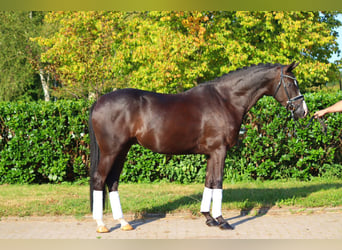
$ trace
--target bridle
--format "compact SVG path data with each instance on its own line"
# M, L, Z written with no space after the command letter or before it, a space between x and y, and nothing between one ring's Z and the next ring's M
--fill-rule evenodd
M286 77L287 78L294 80L294 84L298 89L298 85L296 79L296 78L283 74L283 67L281 67L281 74L279 83L273 96L275 99L275 97L281 86L282 84L283 86L288 99L287 104L285 108L291 112L291 116L295 123L294 124L295 126L296 121L294 118L294 112L298 109L299 105L295 105L294 102L300 100L304 101L304 97L303 95L299 95L295 97L291 98L290 97L285 83L283 79ZM318 118L317 119L322 127L322 131L325 135L327 132L327 127L322 119ZM313 116L312 116L309 121L307 125L305 127L306 129L311 126L312 122L315 117ZM296 130L294 126L293 133L294 134L296 134Z
M295 97L291 98L290 97L284 79L285 77L293 80L296 87L298 88L298 84L297 83L296 78L292 77L288 75L283 74L283 67L281 67L281 74L279 83L273 96L275 99L275 97L277 94L282 84L283 86L288 99L286 107L286 109L290 111L291 113L292 118L293 118L294 112L298 109L299 105L296 105L293 103L299 100L304 100L304 96L303 95L299 95Z

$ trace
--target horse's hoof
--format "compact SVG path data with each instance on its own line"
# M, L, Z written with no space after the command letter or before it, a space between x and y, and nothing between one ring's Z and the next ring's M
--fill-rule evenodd
M222 230L233 230L234 229L231 225L226 222L222 223L217 226Z
M108 233L109 231L107 227L105 226L98 226L96 232L99 233Z
M219 224L216 220L212 219L207 219L206 224L207 226L212 227L220 225Z
M125 224L127 225L121 227L121 230L126 231L130 231L135 229L129 224Z

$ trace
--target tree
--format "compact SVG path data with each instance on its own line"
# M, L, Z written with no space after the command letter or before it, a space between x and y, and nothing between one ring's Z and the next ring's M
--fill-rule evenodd
M38 55L37 46L29 41L30 37L38 35L39 28L42 22L43 16L42 12L27 12L29 11L14 12L0 11L0 72L0 101L9 101L24 98L31 100L35 100L41 98L41 88L38 76L30 63L32 54Z
M59 26L59 31L47 38L39 37L31 40L37 41L46 52L41 55L41 62L46 63L44 70L50 74L60 83L60 87L53 90L54 95L60 97L64 96L71 97L82 98L86 97L90 94L95 94L102 93L109 88L107 83L110 79L115 78L113 68L118 67L116 63L115 50L116 46L121 42L120 37L116 38L117 32L120 28L123 18L123 14L118 12L95 12L60 12L50 13L46 18L46 23Z
M333 29L341 24L336 18L336 12L328 12L324 13L314 12L304 12L295 11L291 12L236 12L234 19L219 18L224 25L229 27L228 32L223 39L232 39L236 45L231 48L227 48L226 54L230 55L229 60L232 64L240 66L252 63L260 63L271 62L288 63L292 61L298 61L302 63L297 70L297 76L305 89L313 86L322 84L329 81L328 74L336 69L334 64L330 64L328 60L334 52L339 50L336 42L337 36ZM236 58L235 55L241 55ZM231 52L232 49L236 51Z
M91 94L98 96L115 88L132 87L167 93L176 93L190 88L200 83L245 66L261 63L288 63L299 60L301 64L296 73L299 81L306 88L327 82L329 74L337 68L327 61L332 53L338 50L334 28L342 24L336 20L336 12L236 12L230 11L208 12L186 12L157 12L51 12L46 19L47 24L58 26L58 31L46 37L41 36L34 39L44 50L41 56L41 61L47 64L47 69L61 84L53 94L63 97L87 98Z

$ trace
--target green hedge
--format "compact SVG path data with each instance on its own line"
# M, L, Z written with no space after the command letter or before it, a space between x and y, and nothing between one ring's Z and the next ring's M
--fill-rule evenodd
M0 183L57 183L66 181L71 182L88 180L89 151L89 141L87 127L89 101L59 101L58 102L0 103ZM243 126L247 132L240 138L238 145L228 151L225 170L225 179L232 181L255 179L269 179L296 178L307 180L314 176L342 177L342 137L341 132L342 114L326 114L325 121L328 127L327 135L323 134L319 123L314 120L310 128L305 128L310 116L302 120L296 126L296 134L293 134L293 121L287 118L290 114L271 97L263 97L251 110L246 116ZM172 181L182 183L203 182L205 178L206 157L201 155L167 156L153 153L135 144L129 152L121 178L122 182L141 182ZM342 92L328 94L324 93L306 94L305 98L309 108L312 112L330 105L342 99Z
M87 121L89 104L83 101L60 101L58 102L41 102L19 103L8 102L0 104L0 150L0 183L38 183L72 181L87 177L88 173L87 169L89 152L88 145Z

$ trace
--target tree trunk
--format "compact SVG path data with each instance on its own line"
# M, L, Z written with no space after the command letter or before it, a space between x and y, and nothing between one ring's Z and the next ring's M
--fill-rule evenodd
M49 88L48 84L49 80L49 76L48 74L46 79L44 76L44 74L43 69L39 69L39 73L42 85L42 86L44 93L44 100L46 101L50 101Z

